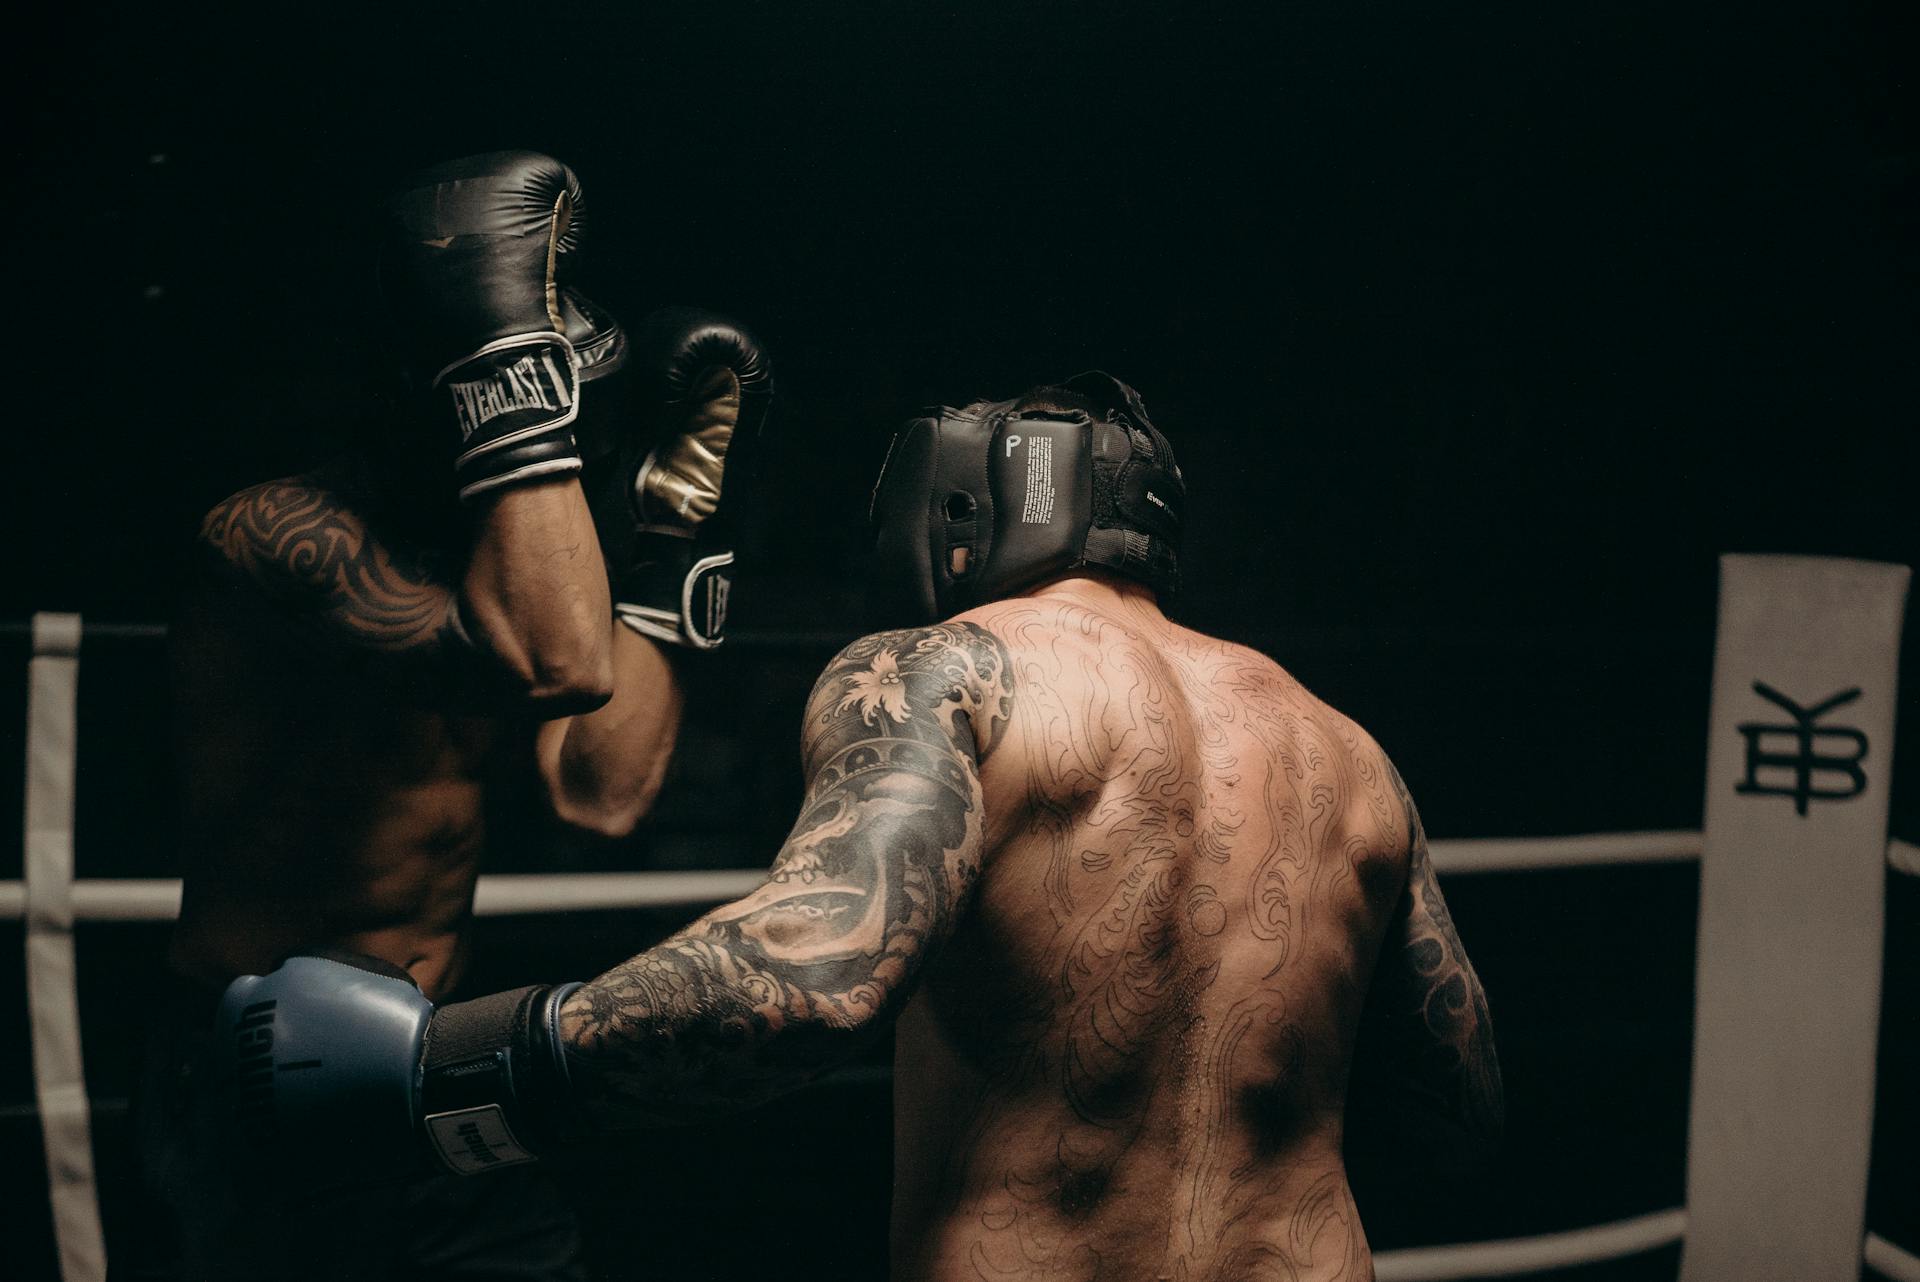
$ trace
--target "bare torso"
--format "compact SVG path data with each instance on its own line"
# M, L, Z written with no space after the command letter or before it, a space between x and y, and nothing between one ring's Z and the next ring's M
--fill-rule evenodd
M502 732L493 720L410 707L390 690L372 689L349 673L302 661L248 601L196 601L177 626L175 687L180 721L177 746L182 781L185 895L169 958L182 972L213 982L269 969L292 952L334 947L370 954L408 968L429 995L441 995L458 979L485 824L486 783Z
M202 530L203 573L176 620L170 646L182 825L183 904L168 956L175 970L212 984L270 969L292 953L332 948L369 954L408 969L430 996L441 996L457 981L463 961L477 865L485 837L489 784L509 732L499 719L456 713L443 638L451 596L440 557L374 524L349 466L244 489L212 509Z
M1155 611L1110 595L1108 609L1042 593L964 615L1005 642L1019 693L1008 735L981 768L986 815L985 857L976 901L898 1025L893 1269L897 1279L1041 1280L1365 1279L1372 1267L1340 1157L1348 1065L1374 959L1407 875L1409 817L1385 759L1369 737L1261 655L1173 626Z
M169 959L177 970L210 983L268 970L295 952L334 949L370 954L408 969L429 997L443 997L461 976L480 854L504 806L591 838L624 838L652 802L672 750L681 699L671 670L654 643L612 624L607 575L580 488L568 479L509 487L469 513L423 505L372 457L349 456L314 472L248 487L213 507L200 530L201 573L176 625L172 646L185 891Z

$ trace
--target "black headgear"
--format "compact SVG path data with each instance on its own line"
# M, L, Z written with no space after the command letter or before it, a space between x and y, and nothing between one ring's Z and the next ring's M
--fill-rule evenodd
M1134 389L1105 373L1090 371L1061 385L1094 405L1095 416L1077 410L1017 409L1020 399L927 410L896 432L871 500L870 519L874 530L876 603L890 622L931 622L1021 590L1047 577L1083 566L1098 566L1144 582L1167 603L1178 589L1177 555L1187 504L1184 483L1169 443L1152 425Z

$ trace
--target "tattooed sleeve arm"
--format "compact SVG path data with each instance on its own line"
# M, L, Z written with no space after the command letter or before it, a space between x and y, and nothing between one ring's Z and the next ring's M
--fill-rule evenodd
M1392 1130L1388 1141L1404 1150L1411 1141L1444 1162L1469 1169L1486 1160L1497 1142L1504 1120L1502 1081L1485 993L1461 943L1435 875L1418 811L1397 772L1391 773L1410 835L1407 883L1388 929L1369 995L1356 1050L1349 1119L1363 1131L1371 1124Z
M424 679L436 689L495 698L514 696L561 714L605 703L607 634L612 626L603 573L589 525L577 530L555 506L556 495L513 491L479 517L471 551L462 564L383 535L344 488L319 477L299 477L252 486L211 509L200 530L204 588L215 603L234 594L266 608L308 657L356 662L371 675L399 676L412 689ZM582 532L593 563L570 573L556 563L581 554Z
M731 1110L791 1089L854 1052L899 1009L930 953L952 932L969 898L982 856L982 796L977 763L993 749L1011 711L1012 678L1002 643L979 627L965 624L878 634L853 643L826 668L807 707L802 747L808 782L800 816L761 887L577 990L562 1011L561 1032L587 1111L606 1125L671 1124Z
M242 591L269 603L293 630L308 638L349 650L383 654L401 654L439 649L457 635L456 595L423 558L410 556L375 537L366 520L333 487L299 477L252 486L227 498L206 514L199 534L205 577L219 589Z

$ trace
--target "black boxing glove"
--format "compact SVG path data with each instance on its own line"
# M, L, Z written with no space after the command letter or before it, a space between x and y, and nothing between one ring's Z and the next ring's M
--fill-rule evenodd
M538 152L504 151L465 157L422 171L391 201L381 275L389 304L411 348L410 361L421 382L430 384L459 434L455 476L463 501L499 487L580 470L581 462L570 426L578 411L579 365L565 331L569 319L583 319L578 305L565 317L556 278L559 264L578 244L580 188L568 167Z
M588 442L589 464L584 482L610 576L616 615L630 627L656 640L697 649L712 649L723 637L747 466L768 412L773 390L770 362L751 334L722 317L690 308L663 308L644 319L631 338L636 403L623 421Z
M628 351L628 341L623 328L607 311L584 296L577 288L563 284L559 292L560 314L564 333L575 353L579 381L583 385L616 372L624 366ZM558 267L560 279L565 282L569 260L563 256ZM575 428L576 438L580 433L580 425L576 419Z

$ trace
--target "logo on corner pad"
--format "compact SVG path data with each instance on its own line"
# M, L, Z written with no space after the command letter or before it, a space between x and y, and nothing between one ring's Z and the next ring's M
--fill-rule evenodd
M1806 817L1810 800L1844 801L1864 792L1868 778L1859 763L1867 757L1869 745L1866 735L1855 727L1816 725L1822 716L1860 697L1860 687L1845 689L1807 708L1757 679L1751 686L1758 695L1784 710L1792 720L1785 723L1743 722L1734 727L1745 740L1745 778L1736 783L1735 791L1744 795L1773 795L1793 798L1797 815ZM1837 749L1833 752L1821 752L1822 747Z

